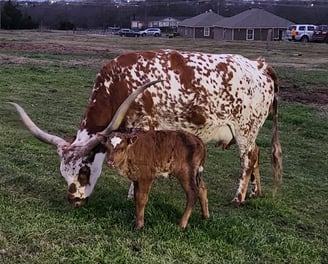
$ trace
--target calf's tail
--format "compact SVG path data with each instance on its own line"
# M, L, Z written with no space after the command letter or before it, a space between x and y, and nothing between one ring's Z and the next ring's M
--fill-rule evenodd
M192 183L193 188L196 193L199 193L199 189L205 187L203 186L204 184L202 179L204 171L204 167L201 165L200 165L197 170L196 174L193 180L193 185Z

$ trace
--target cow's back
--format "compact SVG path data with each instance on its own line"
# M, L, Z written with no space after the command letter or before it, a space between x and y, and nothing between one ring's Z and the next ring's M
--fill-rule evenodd
M201 137L202 141L218 140L218 136L220 127L229 126L235 129L246 129L250 123L255 122L257 126L261 126L268 115L274 92L274 84L267 72L267 65L260 59L255 61L249 60L239 55L233 55L225 54L221 55L172 51L173 50L159 50L157 51L135 52L118 56L102 69L96 79L94 89L90 99L89 106L84 116L81 126L85 126L91 132L104 127L109 123L119 105L132 90L151 80L159 79L164 81L149 88L131 107L122 126L127 127L162 130L173 130L180 129L188 131Z

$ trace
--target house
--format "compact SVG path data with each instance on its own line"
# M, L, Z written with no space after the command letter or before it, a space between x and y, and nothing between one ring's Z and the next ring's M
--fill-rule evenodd
M168 28L175 28L177 27L180 20L177 19L172 17L166 17L158 20L154 19L148 22L148 26L151 27Z
M262 9L257 8L253 8L245 11L234 16L225 18L221 20L214 24L213 33L213 38L217 40L259 40L263 41L270 40L280 40L284 39L286 31L288 25L293 24L293 22L275 15L269 12Z
M131 23L131 28L140 29L150 27L154 27L163 29L167 29L176 28L181 20L177 19L179 18L167 17L148 17L146 22L145 19L140 19L132 20Z
M178 32L182 37L197 38L213 38L213 25L217 23L222 19L224 18L224 17L217 14L211 10L210 10L206 12L198 15L194 17L186 19L182 21L178 24Z

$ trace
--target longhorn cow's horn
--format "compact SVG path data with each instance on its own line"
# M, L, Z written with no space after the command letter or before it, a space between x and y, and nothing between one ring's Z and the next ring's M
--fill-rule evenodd
M144 90L153 85L159 82L161 82L164 80L155 80L157 81L152 81L145 84L137 89L128 96L123 102L117 110L109 125L102 131L98 133L104 136L108 135L113 131L118 129L126 114L131 104L136 98L139 94L143 93ZM89 141L84 151L88 152L97 145L100 141L100 137L98 136Z
M155 80L157 81L152 81L143 85L130 94L120 106L116 112L109 125L101 132L99 133L107 135L112 131L118 129L125 116L125 115L129 108L131 104L136 98L139 94L143 93L144 90L153 85L159 82L161 82L164 80Z
M26 127L35 137L44 142L48 144L51 144L56 146L64 144L69 144L65 140L57 136L48 133L42 130L32 121L23 108L19 105L15 103L11 102L8 103L12 105L16 108L16 109L19 114L22 121Z

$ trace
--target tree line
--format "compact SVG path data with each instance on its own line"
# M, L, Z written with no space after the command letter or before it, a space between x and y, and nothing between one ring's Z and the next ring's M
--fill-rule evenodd
M53 29L66 29L83 28L90 29L94 28L123 27L130 27L132 20L150 21L154 17L173 17L182 20L186 18L195 16L210 9L219 14L228 17L239 13L251 7L260 7L279 16L287 19L295 23L328 24L328 5L318 6L296 6L279 4L275 5L257 6L249 2L232 5L226 0L188 1L154 0L149 0L136 4L116 4L113 2L89 2L85 1L81 2L53 2L13 2L10 0L7 2L0 2L1 6L1 28L6 29L28 29L42 27Z
M4 29L31 29L36 28L38 27L38 23L34 21L33 21L31 16L27 15L24 16L17 6L10 1L4 3L1 7L1 28Z

